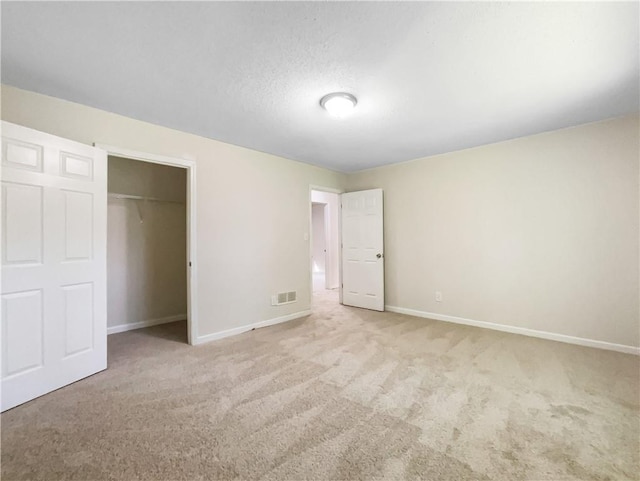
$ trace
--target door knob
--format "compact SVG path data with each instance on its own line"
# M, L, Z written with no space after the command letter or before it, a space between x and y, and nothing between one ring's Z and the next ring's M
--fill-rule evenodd
M382 257L382 254L380 253L379 252L376 256L378 259Z

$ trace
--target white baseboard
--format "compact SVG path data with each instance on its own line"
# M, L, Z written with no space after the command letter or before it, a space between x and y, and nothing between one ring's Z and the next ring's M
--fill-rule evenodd
M265 327L281 323L300 318L311 314L311 310L303 310L305 311L300 311L287 315L243 326L222 331L197 337L193 345L197 345L221 339L243 333L252 330L252 329Z
M187 320L187 314L179 314L161 318L138 322L130 323L107 327L107 335L148 327L176 321Z
M583 346L615 351L629 354L640 355L640 347L612 343L584 338L577 337L556 333L494 323L483 321L479 321L452 316L386 305L385 310L392 312L441 321L489 329L539 338Z

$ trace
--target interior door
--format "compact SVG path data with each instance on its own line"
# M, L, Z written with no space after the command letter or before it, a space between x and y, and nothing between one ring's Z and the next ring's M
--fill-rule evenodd
M380 311L384 311L384 266L383 243L383 192L381 188L363 191L342 194L342 273L343 279L342 300L343 304Z
M2 352L1 381L1 411L5 410L76 381L106 368L106 214L107 160L105 151L2 121L2 222L1 346Z

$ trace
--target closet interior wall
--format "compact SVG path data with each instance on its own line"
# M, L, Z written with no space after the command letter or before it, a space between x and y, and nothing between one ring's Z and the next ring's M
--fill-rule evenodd
M110 156L108 164L108 236L107 240L108 316L108 333L113 333L187 318L186 239L186 169Z

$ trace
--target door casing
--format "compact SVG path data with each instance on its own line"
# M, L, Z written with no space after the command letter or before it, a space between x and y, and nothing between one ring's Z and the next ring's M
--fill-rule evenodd
M187 197L186 202L187 216L187 247L186 258L187 280L187 330L189 344L194 345L198 343L197 283L196 226L196 161L171 157L155 154L131 150L110 145L95 143L94 146L105 150L108 155L121 157L134 160L182 168L187 169Z

